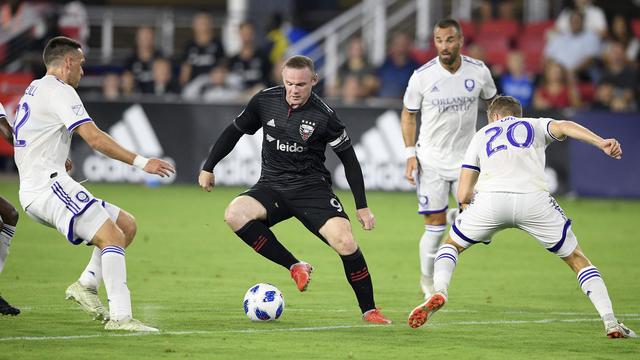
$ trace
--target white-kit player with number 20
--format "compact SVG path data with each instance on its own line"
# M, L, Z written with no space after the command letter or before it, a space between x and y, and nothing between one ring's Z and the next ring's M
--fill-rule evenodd
M18 109L12 123L16 163L20 179L20 202L26 213L35 220L58 230L74 245L84 243L95 246L91 259L78 281L67 288L65 297L76 302L97 319L106 321L105 330L159 331L132 318L130 294L126 282L125 248L131 243L136 231L136 222L129 213L92 195L89 191L66 173L72 167L68 158L73 132L77 133L94 149L109 157L135 166L149 173L167 177L175 171L172 165L160 159L147 159L125 149L97 127L88 114L75 90L83 73L84 54L79 43L66 37L57 37L50 40L44 49L43 58L47 71L45 77L33 81L27 88L18 105ZM109 313L105 310L96 292L103 280L109 301Z
M496 96L496 87L489 70L483 62L460 54L464 40L459 23L452 19L443 19L434 26L434 44L438 51L438 56L417 69L410 78L404 97L404 105L401 116L401 124L407 160L405 176L412 185L417 185L418 213L424 215L425 230L420 240L419 248L421 271L421 287L426 299L432 294L433 278L433 260L444 234L447 220L457 214L457 209L448 210L449 193L455 196L457 189L457 181L464 153L476 129L479 99L488 100ZM421 125L416 144L416 113L421 110Z
M622 152L620 144L614 139L604 139L587 129L571 121L559 121L542 118L522 118L522 106L514 97L499 96L490 104L488 112L489 123L475 134L465 155L460 175L458 194L462 211L453 224L448 239L438 248L434 266L434 286L435 294L413 310L409 318L409 325L415 329L425 323L432 314L443 306L447 300L447 290L460 253L476 243L489 243L493 234L505 228L517 228L525 231L537 240L545 249L563 259L576 274L581 289L590 299L604 323L606 335L612 338L636 337L635 333L616 319L605 284L597 268L592 265L579 246L571 227L571 222L549 192L545 174L545 149L551 142L563 140L568 137L583 141L601 149L606 155L621 160Z

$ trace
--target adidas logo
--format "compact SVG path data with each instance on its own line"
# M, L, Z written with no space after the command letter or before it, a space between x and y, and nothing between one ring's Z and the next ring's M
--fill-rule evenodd
M272 127L276 127L275 123L275 119L272 118L271 120L267 122L267 125Z
M175 164L174 160L168 157L163 157L164 152L149 120L141 105L135 104L124 111L122 119L109 129L109 134L123 147L146 157L162 158L170 163ZM155 175L148 174L141 170L116 160L111 159L95 151L94 154L88 156L82 165L83 172L89 181L123 182L121 181L137 183L143 181L152 182L173 183L175 179L175 173L168 177L162 178Z
M398 113L392 110L388 110L377 118L375 126L363 133L359 143L355 144L354 148L362 167L366 188L370 190L408 190L413 189L404 177L406 162L403 151L404 146ZM344 172L344 166L340 164L333 172L332 176L337 187L344 189L349 188Z
M431 90L432 94L434 92L439 92L439 87L438 89L437 85L436 86L435 84Z

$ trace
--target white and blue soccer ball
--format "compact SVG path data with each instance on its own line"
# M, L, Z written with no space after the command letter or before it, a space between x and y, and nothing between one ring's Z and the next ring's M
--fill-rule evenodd
M250 288L245 294L243 304L245 314L253 321L269 321L278 319L282 314L285 304L282 293L273 285L266 283L258 283Z

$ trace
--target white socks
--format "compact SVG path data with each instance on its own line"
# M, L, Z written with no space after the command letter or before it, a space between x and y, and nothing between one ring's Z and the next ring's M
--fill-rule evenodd
M447 296L447 292L453 272L455 269L458 257L458 251L453 245L447 244L443 244L437 251L434 263L434 292L441 292Z
M595 266L588 266L578 271L577 278L582 290L589 298L603 320L607 320L604 318L610 318L613 313L612 304L608 294L606 286L598 270Z
M0 232L0 273L2 272L6 259L9 253L9 248L16 229L16 227L9 225L5 223L2 228Z
M126 283L126 273L125 252L123 248L116 246L105 246L101 252L102 272L108 299L110 316L111 320L121 321L131 319L132 315L130 293Z
M434 259L444 233L446 225L425 225L425 231L420 240L419 247L421 270L422 275L429 278L433 278L434 263Z
M81 275L79 279L80 284L85 287L90 288L97 291L99 286L102 281L102 269L101 250L95 245L93 251L90 261L85 269Z

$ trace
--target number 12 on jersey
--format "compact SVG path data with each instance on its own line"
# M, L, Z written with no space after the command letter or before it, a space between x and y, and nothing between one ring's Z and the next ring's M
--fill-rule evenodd
M19 131L22 126L26 123L30 116L30 109L28 104L25 102L20 104L19 104L16 110L15 119L17 119L15 125L13 129L14 135L14 147L26 147L26 140L19 140Z

